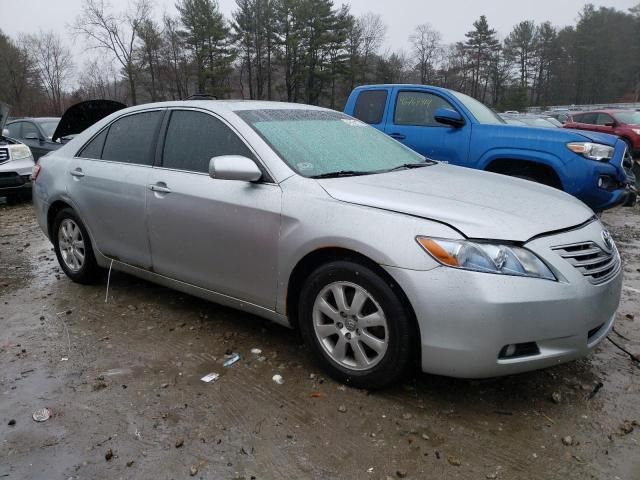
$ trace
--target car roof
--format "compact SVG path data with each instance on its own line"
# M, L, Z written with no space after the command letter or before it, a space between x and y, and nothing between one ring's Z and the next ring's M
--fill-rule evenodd
M263 110L267 109L292 110L290 109L305 110L334 111L325 108L303 104L271 101L245 100L187 100L183 101L171 101L150 103L127 108L126 112L156 108L186 107L199 108L215 111L221 111L234 112L246 110Z

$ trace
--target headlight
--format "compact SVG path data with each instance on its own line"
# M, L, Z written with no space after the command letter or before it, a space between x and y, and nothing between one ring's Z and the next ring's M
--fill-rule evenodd
M25 145L8 145L11 153L11 160L19 160L31 157L32 155L30 149Z
M567 144L567 148L572 151L589 159L599 161L605 161L610 160L613 156L615 151L614 147L595 143L585 142L576 142Z
M632 129L632 130L635 134L640 135L640 129Z
M417 237L416 239L422 248L441 264L455 268L488 273L530 277L552 280L558 280L545 263L529 250L518 247L493 243L483 243L460 240L439 239L427 237Z

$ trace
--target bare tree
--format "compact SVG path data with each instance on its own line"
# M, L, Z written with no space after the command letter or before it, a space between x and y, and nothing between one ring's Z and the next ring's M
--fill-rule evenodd
M362 63L363 67L363 80L366 80L366 72L370 57L378 52L382 45L386 37L387 27L384 23L381 15L370 12L357 18L357 26L360 34Z
M97 58L85 62L79 81L79 85L81 93L85 98L98 99L108 99L122 101L126 94L123 90L122 81L118 79L118 73L112 61L105 61Z
M150 17L151 9L150 0L136 0L126 12L115 13L110 10L110 5L103 0L85 0L82 9L82 13L78 16L74 25L74 30L78 33L83 35L93 43L92 47L111 52L122 68L123 73L129 84L131 103L136 105L136 79L137 69L135 59L135 46L144 22Z
M47 32L41 31L37 34L23 36L21 41L30 53L33 64L34 70L51 104L52 111L57 115L61 115L64 109L63 102L64 86L73 70L72 56L69 50L63 43L60 36L51 31Z
M416 27L414 31L409 37L411 43L413 48L413 54L417 64L416 66L420 73L420 83L425 84L430 83L431 78L434 71L434 64L437 57L442 50L441 39L441 34L428 24L421 24Z

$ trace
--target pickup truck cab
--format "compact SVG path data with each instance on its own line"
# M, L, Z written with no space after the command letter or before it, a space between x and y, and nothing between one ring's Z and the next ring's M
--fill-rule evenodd
M443 88L419 85L403 85L389 84L356 87L351 94L345 106L345 113L375 127L426 157L438 161L523 178L560 189L577 197L597 212L622 204L633 205L636 199L635 178L632 172L633 161L625 143L614 136L593 132L538 128L509 125L484 104L464 94Z

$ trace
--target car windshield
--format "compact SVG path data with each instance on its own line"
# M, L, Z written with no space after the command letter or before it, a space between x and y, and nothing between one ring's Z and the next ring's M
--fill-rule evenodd
M506 122L496 113L479 101L469 96L459 92L451 91L452 94L466 107L479 123L484 124L505 124Z
M625 124L634 125L640 125L640 112L632 111L628 111L624 112L618 112L613 114L613 115L617 121Z
M338 112L298 109L267 109L235 112L269 144L290 167L302 176L311 177L335 174L356 175L379 173L401 168L407 165L425 165L425 158L375 129L360 121Z
M59 122L59 120L53 120L51 121L44 121L38 122L38 123L46 137L50 139L51 139Z
M556 128L557 126L551 122L546 119L542 118L525 117L520 119L521 121L529 126L545 128Z

